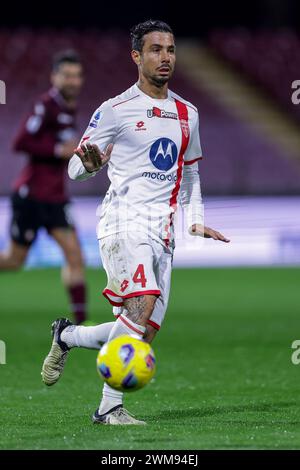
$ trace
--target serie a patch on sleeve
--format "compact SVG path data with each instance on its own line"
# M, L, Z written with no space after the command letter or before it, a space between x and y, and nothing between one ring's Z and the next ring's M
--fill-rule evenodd
M93 118L89 124L89 127L97 128L102 115L102 112L101 111L97 111L93 117Z

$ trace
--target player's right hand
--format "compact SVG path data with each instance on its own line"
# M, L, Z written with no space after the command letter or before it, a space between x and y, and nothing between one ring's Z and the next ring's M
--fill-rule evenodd
M98 146L95 144L85 143L87 144L82 143L78 148L73 151L81 160L87 172L91 173L99 170L109 161L113 147L113 143L109 144L104 152L101 152Z

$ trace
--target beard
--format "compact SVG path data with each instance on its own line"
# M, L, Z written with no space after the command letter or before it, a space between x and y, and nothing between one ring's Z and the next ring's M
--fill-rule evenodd
M79 94L79 89L75 87L64 87L66 88L62 88L60 91L63 96L67 101L69 100L73 100L77 98L78 98Z
M159 88L164 86L170 80L171 76L171 75L167 77L165 77L153 76L149 77L149 81L153 84Z
M153 84L157 86L157 87L161 87L165 85L169 80L169 78L167 77L163 77L159 78L157 77L153 77L152 80Z

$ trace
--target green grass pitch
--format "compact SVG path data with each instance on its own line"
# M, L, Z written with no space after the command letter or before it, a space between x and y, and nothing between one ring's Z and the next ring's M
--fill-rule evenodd
M59 270L37 270L0 274L0 337L7 345L7 365L0 365L0 420L1 426L0 449L107 449L295 449L300 448L300 366L291 364L292 341L300 338L299 269L226 269L206 269L174 270L169 308L164 325L153 345L157 358L157 373L154 381L144 389L126 396L125 406L138 417L147 420L148 427L113 427L92 425L90 417L98 405L102 383L96 372L96 351L74 350L70 354L63 377L53 388L48 388L41 383L40 372L42 362L50 344L50 323L58 317L68 313L67 299L59 280ZM90 318L99 322L112 321L111 308L101 294L106 275L100 270L88 270Z

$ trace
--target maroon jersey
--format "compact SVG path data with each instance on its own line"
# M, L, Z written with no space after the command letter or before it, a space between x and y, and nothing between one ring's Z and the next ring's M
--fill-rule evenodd
M68 199L66 194L65 183L66 168L69 161L55 155L55 151L56 145L70 140L76 138L75 125L75 116L76 110L68 108L64 99L57 89L52 88L36 101L31 112L24 121L14 142L14 150L28 153L28 160L19 177L14 184L14 190L17 190L21 196L27 196L40 201L51 202L64 202Z

